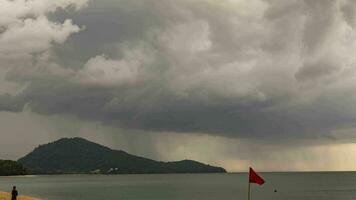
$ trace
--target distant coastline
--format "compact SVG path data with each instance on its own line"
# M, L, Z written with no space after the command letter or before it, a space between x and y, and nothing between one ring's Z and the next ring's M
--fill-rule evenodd
M6 165L8 168L5 174L0 171L0 175L48 175L71 174L105 174L109 175L114 174L178 174L201 173L228 173L224 168L209 165L193 160L186 160L167 162L157 161L150 159L133 155L120 150L114 150L99 144L80 138L64 138L47 144L41 145L25 156L16 161L6 161L12 163L12 165ZM17 171L8 172L16 167ZM1 161L0 168L1 170Z

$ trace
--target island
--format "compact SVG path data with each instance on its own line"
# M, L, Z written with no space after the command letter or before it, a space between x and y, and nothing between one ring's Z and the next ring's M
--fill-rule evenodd
M107 147L87 140L82 138L63 138L53 142L39 146L30 153L17 161L24 166L30 174L76 174L80 173L87 174L147 174L170 173L226 173L225 168L212 166L191 160L186 160L171 162L167 162L157 161L150 159L133 155L121 150L115 150Z

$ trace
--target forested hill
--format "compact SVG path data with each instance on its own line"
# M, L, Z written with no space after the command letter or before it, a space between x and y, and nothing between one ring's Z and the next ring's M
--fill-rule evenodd
M26 173L26 171L24 167L19 163L15 161L7 160L0 160L0 176L20 175L25 175Z
M224 168L207 165L196 161L187 160L172 162L161 162L129 154L120 150L114 150L109 148L89 141L81 138L64 138L54 142L37 147L35 150L24 157L18 160L21 163L28 169L30 173L39 174L86 173L115 174L148 173L222 173L226 172Z

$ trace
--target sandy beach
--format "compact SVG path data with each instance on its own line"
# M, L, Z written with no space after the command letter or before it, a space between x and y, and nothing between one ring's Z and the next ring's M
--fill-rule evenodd
M11 194L7 192L0 192L0 200L11 200ZM41 199L26 196L20 195L19 195L17 199L18 200L39 200Z

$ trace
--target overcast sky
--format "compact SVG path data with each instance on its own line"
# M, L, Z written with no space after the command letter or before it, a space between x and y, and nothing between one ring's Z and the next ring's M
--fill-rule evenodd
M159 160L195 159L210 164L223 166L230 171L244 171L250 165L260 170L356 170L356 1L348 0L134 0L0 0L0 158L17 159L38 145L64 137L83 137L117 149Z

